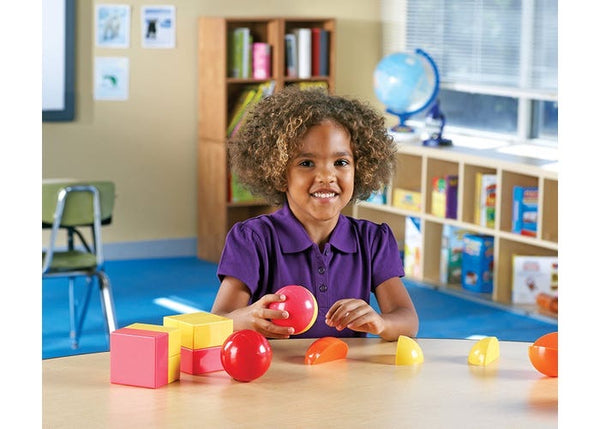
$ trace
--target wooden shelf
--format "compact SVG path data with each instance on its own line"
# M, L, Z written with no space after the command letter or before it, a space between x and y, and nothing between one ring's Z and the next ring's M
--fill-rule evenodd
M418 272L422 274L414 279L439 287L449 287L453 292L462 291L466 294L473 294L461 287L445 286L440 280L440 259L443 226L447 224L473 233L494 236L494 285L492 294L478 293L479 297L499 304L512 306L512 255L558 256L558 175L550 161L507 154L492 149L484 150L475 150L458 146L444 147L427 147L412 141L401 141L399 145L395 175L390 184L387 196L387 203L383 205L364 202L353 205L352 216L389 223L401 246L405 238L405 221L408 216L421 219L422 243L421 267ZM537 234L534 238L512 233L512 190L514 185L539 186L539 205ZM475 224L474 211L476 193L475 178L477 173L493 173L498 176L495 223L493 229ZM454 174L459 176L457 213L457 219L442 218L431 214L431 185L433 176ZM421 193L421 209L417 211L404 210L391 206L392 189L397 187ZM515 306L520 311L532 313L531 308Z
M336 20L331 18L239 17L200 17L198 28L198 75L197 210L197 256L202 259L215 262L219 261L227 232L235 223L260 214L271 212L275 209L262 202L228 202L228 179L229 173L226 150L227 126L231 118L233 105L244 88L249 85L270 81L274 82L276 92L285 86L306 82L325 81L331 93L335 91L335 38ZM285 58L285 35L297 28L316 28L322 28L329 31L329 76L314 76L304 79L286 77ZM234 78L228 75L227 65L229 38L233 30L239 27L248 27L255 42L268 43L271 47L271 79Z

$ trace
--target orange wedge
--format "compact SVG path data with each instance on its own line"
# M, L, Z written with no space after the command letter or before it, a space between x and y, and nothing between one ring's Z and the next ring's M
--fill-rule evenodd
M348 345L343 341L334 337L324 337L319 339L318 339L311 344L307 350L305 356L305 364L310 365L323 363L346 358L348 350Z
M539 372L549 377L558 377L558 332L553 332L542 336L535 341L529 348L529 357L532 364Z

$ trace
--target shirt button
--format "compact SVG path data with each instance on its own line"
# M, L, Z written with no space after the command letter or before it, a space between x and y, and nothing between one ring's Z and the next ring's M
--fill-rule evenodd
M318 270L319 273L322 274L325 272L325 268L323 267L319 267Z
M326 292L328 288L327 287L325 284L321 284L319 287L319 290L322 292Z

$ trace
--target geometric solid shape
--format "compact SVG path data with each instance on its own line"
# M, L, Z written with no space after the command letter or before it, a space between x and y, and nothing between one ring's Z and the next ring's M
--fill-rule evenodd
M163 317L163 325L181 329L181 346L193 350L221 346L225 340L233 331L233 320L207 312L190 313L168 316Z
M305 364L309 365L318 364L340 359L345 359L348 351L348 345L343 341L338 338L332 337L324 337L319 339L318 339L311 344L307 350L305 356Z
M211 372L224 370L221 360L221 346L208 348L192 350L185 347L181 347L181 372L182 372L194 375L198 375Z
M497 338L492 336L493 337L487 337L480 339L471 349L468 358L468 363L472 365L485 366L498 359L500 354L499 347L499 343Z
M176 354L168 357L168 371L167 382L170 383L180 379L180 373L181 371L180 366L181 358L181 354Z
M110 379L111 383L153 388L158 388L168 383L168 343L169 335L165 332L122 328L112 332L110 336Z
M126 326L126 328L142 330L147 330L159 332L165 332L169 334L169 339L168 356L171 357L177 355L181 353L181 333L180 329L174 327L159 325L140 323L133 323L133 324Z
M293 327L294 331L293 334L296 335L306 332L313 325L316 320L318 312L318 306L314 296L306 287L295 285L287 285L276 291L275 294L282 294L286 296L286 300L282 302L273 302L268 305L268 309L287 311L290 316L286 319L273 319L272 323L280 326Z
M531 363L539 372L549 377L558 377L558 332L553 332L542 336L535 341L529 348L528 352Z
M247 329L235 332L231 336L227 338L222 347L221 354L222 365L225 370L233 379L243 382L249 382L263 375L269 368L272 358L272 351L269 341L261 334L252 330Z
M423 363L424 359L423 353L420 346L415 340L411 338L406 336L400 335L397 341L396 353L395 360L395 365L410 365Z

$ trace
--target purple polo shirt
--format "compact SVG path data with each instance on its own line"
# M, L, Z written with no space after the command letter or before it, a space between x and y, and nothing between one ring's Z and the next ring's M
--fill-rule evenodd
M340 215L338 222L322 251L312 242L304 228L285 203L282 208L271 214L252 218L234 225L227 236L217 273L220 280L227 276L235 277L247 285L251 293L251 303L268 293L273 293L283 286L293 284L305 286L314 294L318 304L318 314L315 324L306 332L292 337L316 338L325 336L344 337L367 336L346 328L341 333L325 324L325 316L330 307L337 301L344 298L358 298L370 303L370 293L385 280L394 277L403 277L404 273L396 240L389 226Z

